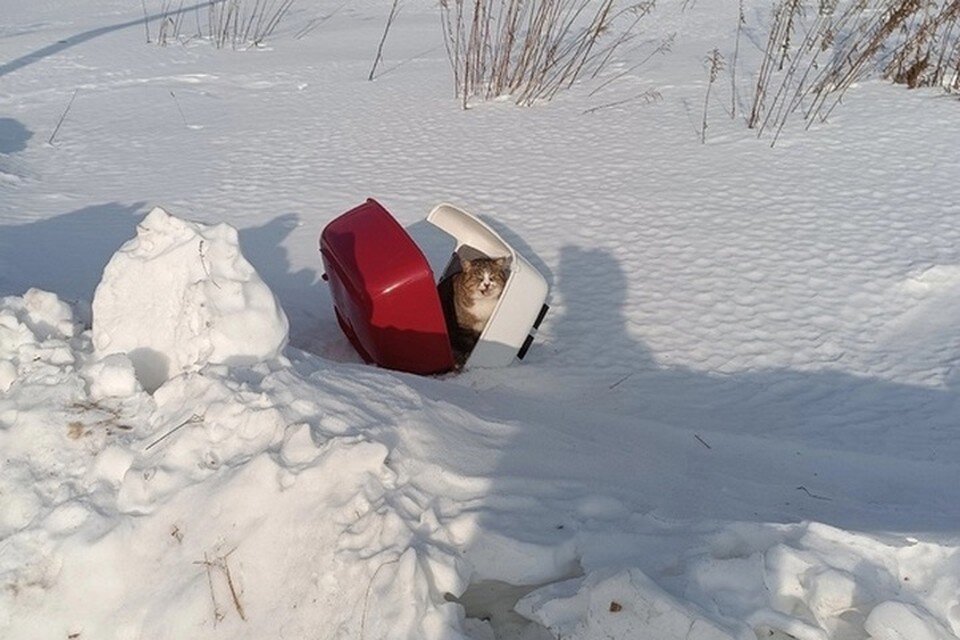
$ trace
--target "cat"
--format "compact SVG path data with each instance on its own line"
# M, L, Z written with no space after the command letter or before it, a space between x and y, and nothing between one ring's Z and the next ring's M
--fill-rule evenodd
M494 310L501 295L509 274L510 257L490 258L461 259L461 272L452 276L453 296L453 304L458 332L454 343L460 365L475 345Z

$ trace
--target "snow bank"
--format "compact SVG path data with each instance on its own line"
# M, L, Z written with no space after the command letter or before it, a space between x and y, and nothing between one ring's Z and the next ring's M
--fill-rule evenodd
M387 463L392 449L361 434L385 419L365 412L363 399L383 392L389 405L397 396L348 371L333 373L314 363L307 378L288 365L208 366L170 379L150 396L134 381L132 362L121 354L95 356L89 332L77 333L69 307L47 292L31 291L25 297L0 299L0 362L10 375L0 399L0 445L5 461L0 470L0 637L138 639L302 637L333 638L346 637L457 640L464 612L443 595L463 592L469 571L428 502L401 481ZM327 413L337 413L351 430L324 427Z
M815 522L789 525L732 523L719 525L715 533L706 535L703 550L687 556L652 578L638 568L619 565L593 569L583 577L545 586L532 592L518 603L517 612L546 626L559 637L571 639L653 637L664 640L786 638L801 640L830 640L838 638L885 640L953 640L960 635L960 562L953 547L890 536L881 537L848 532ZM651 546L651 553L663 553L662 542Z
M585 577L547 586L532 593L520 601L516 608L519 613L546 626L558 637L573 640L591 640L597 638L621 638L654 637L660 640L734 640L691 606L672 597L638 569L628 569L621 571L602 571L593 573Z
M70 306L51 293L32 289L23 296L0 299L0 488L0 637L143 639L211 637L353 637L457 640L464 611L444 595L464 591L470 571L430 505L398 479L387 463L392 449L361 434L386 418L366 412L367 399L383 393L389 406L397 401L375 381L352 380L348 371L329 376L323 364L313 363L302 376L280 354L286 342L287 321L272 294L238 251L236 231L225 225L209 227L179 220L156 208L109 263L94 300L94 330L82 333ZM400 384L402 398L414 393Z
M93 301L93 338L98 356L127 352L134 365L139 381L151 393L172 376L185 371L195 371L210 363L241 365L278 358L287 342L288 320L275 297L240 251L236 229L226 224L209 226L176 218L159 207L152 210L138 226L136 237L123 245L107 265Z

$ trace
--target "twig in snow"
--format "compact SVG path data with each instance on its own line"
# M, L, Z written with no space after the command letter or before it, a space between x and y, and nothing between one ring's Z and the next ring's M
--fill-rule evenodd
M211 274L207 266L205 261L204 246L204 241L201 239L199 242L198 252L200 257L201 265L207 278L219 289L221 289L220 285L213 279Z
M175 103L180 114L185 127L190 128L190 125L188 124L178 99L172 89L169 93L175 102Z
M593 96L607 86L642 66L656 55L663 55L670 52L676 39L677 33L675 32L670 34L662 41L658 45L655 49L637 63L611 77L600 84L589 93L589 96Z
M365 595L364 605L361 617L361 621L359 639L363 640L365 631L365 625L367 614L367 610L369 601L370 591L376 578L379 573L385 566L398 563L401 557L398 557L391 560L381 563L374 572L367 587Z
M712 447L702 438L699 435L695 434L694 437L702 444L708 449L712 449Z
M371 82L374 78L376 69L382 57L382 50L393 22L396 16L399 3L399 0L393 0L389 16L388 17L383 34L379 43L376 56L368 78Z
M214 565L208 559L206 553L204 553L204 559L202 562L206 569L210 594L214 609L214 627L218 622L222 621L225 616L220 609L215 596L211 567Z
M631 372L621 378L616 382L607 388L611 390L615 388L621 384L634 375L635 372ZM588 112L583 112L586 113Z
M221 567L226 577L231 596L236 609L241 619L246 621L246 616L233 582L228 562L228 557L237 549L234 549L229 552L220 558Z
M206 569L211 597L214 607L215 624L224 619L225 615L220 609L216 599L213 583L212 572L213 568L219 569L225 578L236 610L238 614L243 621L247 620L246 615L239 597L237 590L233 581L228 562L228 558L237 549L235 548L211 561L205 552L203 561L195 561L194 564L203 564Z
M79 88L77 88L72 96L60 118L53 132L48 141L48 144L52 145L55 137L58 132L68 113L79 91Z
M327 14L314 19L308 22L306 26L301 29L294 37L298 41L310 33L315 29L338 13L341 9L347 5L350 0L345 0L333 10Z
M147 446L144 451L148 451L153 447L180 429L190 424L195 424L203 421L203 416L195 414L193 414L190 418L167 432Z
M801 485L797 487L797 490L801 490L807 494L810 498L821 500L830 501L833 499L828 497L815 494L809 491L806 487Z
M662 99L662 95L658 91L651 89L639 95L605 104L585 110L580 115L590 114L604 109L617 107L627 103L633 102L641 99L646 105Z

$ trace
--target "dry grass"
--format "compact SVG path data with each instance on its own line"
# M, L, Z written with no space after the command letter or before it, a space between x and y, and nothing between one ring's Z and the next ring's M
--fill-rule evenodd
M159 10L160 20L155 41L162 46L177 42L184 43L196 39L207 40L219 48L242 49L261 45L274 31L293 6L295 0L212 0L205 4L194 7L185 7L185 0L163 0ZM146 41L150 42L149 28Z
M230 569L229 558L236 550L235 548L225 554L215 555L212 560L205 552L203 561L195 561L194 564L203 565L205 568L211 600L213 605L214 627L226 617L226 613L221 606L217 598L217 591L214 585L214 573L217 572L225 582L231 601L236 612L243 621L247 621L247 616L241 600L242 591L238 589Z
M517 104L528 105L551 98L583 77L596 77L610 61L618 48L631 39L634 28L654 7L653 0L620 7L617 0L441 0L441 20L446 48L453 71L456 94L464 109L472 97L485 100L510 95Z
M806 0L782 0L774 7L768 39L756 80L751 108L746 124L760 135L773 131L773 144L792 114L801 114L808 127L815 122L824 122L841 103L846 93L855 83L871 77L884 77L911 88L940 86L949 91L960 91L960 0L818 0L815 4Z
M960 91L960 30L957 25L960 20L960 0L942 3L926 4L915 14L915 22L899 46L895 49L885 70L885 76L895 82L906 85L911 88L935 86L941 86L950 91Z

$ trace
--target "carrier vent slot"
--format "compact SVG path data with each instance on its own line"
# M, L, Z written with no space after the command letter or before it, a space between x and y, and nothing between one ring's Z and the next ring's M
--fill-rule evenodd
M541 309L533 325L533 329L538 329L546 315L549 309L548 305L544 304Z
M528 335L523 344L517 355L518 359L523 360L527 352L531 346L533 342L534 338L532 335Z

